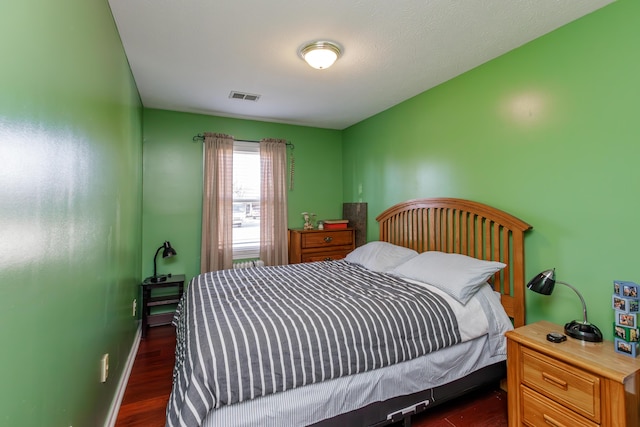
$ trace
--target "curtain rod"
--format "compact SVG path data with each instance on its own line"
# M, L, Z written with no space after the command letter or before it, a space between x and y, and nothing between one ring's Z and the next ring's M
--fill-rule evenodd
M199 141L204 142L204 138L205 138L203 134L199 134L195 136L192 139L193 142ZM236 141L244 142L255 143L260 143L260 141L252 140L246 140L240 139ZM295 149L295 145L292 143L287 141L285 145L291 147L291 149Z

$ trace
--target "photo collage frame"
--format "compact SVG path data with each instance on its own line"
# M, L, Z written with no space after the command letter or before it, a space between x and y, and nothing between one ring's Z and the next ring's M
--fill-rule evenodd
M640 299L638 295L640 287L637 283L628 281L613 281L612 307L615 315L614 330L614 344L616 352L633 357L637 357L640 338L640 328L638 324L640 311Z

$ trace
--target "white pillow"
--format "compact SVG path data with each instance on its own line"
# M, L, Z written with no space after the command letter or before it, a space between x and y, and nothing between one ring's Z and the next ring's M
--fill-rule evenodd
M358 264L373 271L386 273L399 265L418 255L416 251L411 249L380 241L373 241L357 248L346 256L345 260L351 263Z
M437 287L454 298L462 304L466 304L477 291L492 275L506 266L501 262L481 260L460 254L453 254L434 251L429 251L421 254L396 267L391 273L400 277L411 279Z

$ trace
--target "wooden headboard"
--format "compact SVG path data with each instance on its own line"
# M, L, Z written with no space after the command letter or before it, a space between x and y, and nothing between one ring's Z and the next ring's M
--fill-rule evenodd
M506 312L513 320L515 327L525 325L525 311L524 290L525 286L524 267L524 233L532 228L529 224L505 212L481 203L456 198L431 198L410 200L391 207L380 214L376 219L379 223L380 231L380 240L413 249L419 252L434 251L462 254L485 260L499 261L507 265L502 271L496 273L492 281L494 289L502 294L501 300Z

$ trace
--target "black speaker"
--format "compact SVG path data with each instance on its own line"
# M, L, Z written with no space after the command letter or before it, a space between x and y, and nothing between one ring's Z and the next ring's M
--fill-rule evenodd
M367 241L367 202L360 202L358 203L343 203L343 219L348 219L349 221L348 227L355 229L355 241L356 247L364 245Z

